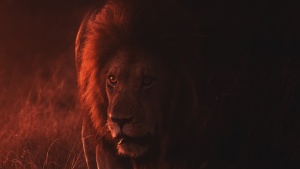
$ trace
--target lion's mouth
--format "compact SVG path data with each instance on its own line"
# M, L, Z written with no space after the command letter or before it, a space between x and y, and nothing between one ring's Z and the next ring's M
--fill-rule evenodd
M131 144L137 144L143 146L147 146L149 143L151 139L152 138L148 136L138 137L132 137L125 135L120 135L115 138L115 139L118 145Z

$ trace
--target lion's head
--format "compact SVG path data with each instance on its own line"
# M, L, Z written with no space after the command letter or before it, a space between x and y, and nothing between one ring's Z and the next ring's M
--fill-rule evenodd
M109 130L110 135L115 142L119 153L135 157L143 154L148 150L149 146L157 133L157 126L162 114L163 114L167 111L166 106L171 87L170 83L172 80L171 76L165 69L164 65L157 59L152 59L154 57L142 51L122 51L116 51L101 73L106 78L102 81L105 85L105 96L108 102L106 113L107 115L107 127Z
M157 6L153 1L120 1L116 0L109 2L97 9L93 10L82 23L77 39L76 48L76 60L81 101L86 119L90 122L95 133L96 145L100 142L111 145L118 155L123 155L136 158L163 147L162 143L178 138L183 139L183 135L193 131L186 131L197 115L197 97L190 71L193 70L186 61L193 62L192 58L195 54L192 28L188 15L184 15L181 8L173 4Z

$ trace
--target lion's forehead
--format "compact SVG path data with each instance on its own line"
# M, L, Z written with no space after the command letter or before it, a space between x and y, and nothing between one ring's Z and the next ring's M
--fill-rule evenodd
M133 77L140 78L144 76L154 76L158 77L162 72L162 67L158 60L148 54L139 52L117 52L112 58L109 63L108 70L108 74L112 74L117 75L123 77Z

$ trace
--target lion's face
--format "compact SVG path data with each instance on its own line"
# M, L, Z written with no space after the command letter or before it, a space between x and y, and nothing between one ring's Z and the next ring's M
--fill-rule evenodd
M165 102L168 90L168 85L169 77L161 64L146 54L141 52L125 52L124 51L116 53L108 64L105 72L106 78L106 94L108 99L107 116L107 126L111 135L115 142L117 147L118 153L135 157L142 155L147 151L152 142L152 138L157 134L156 127L157 129L158 122L164 112Z

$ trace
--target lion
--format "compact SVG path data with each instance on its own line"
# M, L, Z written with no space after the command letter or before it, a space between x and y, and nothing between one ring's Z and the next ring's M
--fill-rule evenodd
M194 30L192 17L185 11L183 7L173 2L155 1L129 1L111 0L95 7L83 20L76 39L76 64L78 72L78 81L80 100L83 110L82 139L85 157L89 169L130 168L179 168L184 167L188 168L200 166L200 160L191 152L195 147L187 146L191 144L197 144L197 137L200 132L202 123L199 117L199 99L192 72L195 67L190 67L190 63L195 61L197 54L195 47L196 34Z
M240 19L239 12L244 10L233 10L218 4L220 11L202 5L197 14L187 8L189 1L184 5L183 1L169 0L108 0L100 3L90 10L83 19L77 35L75 52L80 104L82 108L82 142L87 168L92 169L195 169L240 168L299 168L299 124L297 120L299 116L299 70L297 66L290 66L295 55L286 58L287 63L280 57L270 57L277 43L263 43L251 38L255 33L245 29L252 19Z

